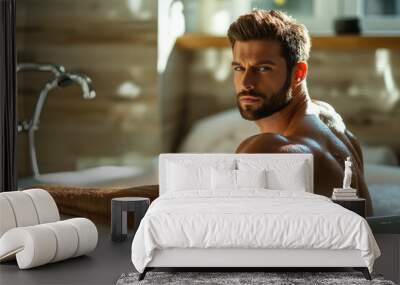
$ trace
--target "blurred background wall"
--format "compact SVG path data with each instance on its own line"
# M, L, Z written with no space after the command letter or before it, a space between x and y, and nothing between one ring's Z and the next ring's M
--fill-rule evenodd
M310 96L314 99L328 102L341 114L348 127L364 144L375 145L386 145L395 149L398 155L400 154L400 102L397 93L388 87L388 79L385 80L385 71L380 71L378 66L383 64L386 69L390 69L392 73L394 84L400 82L400 50L378 49L367 49L360 47L360 50L342 50L316 49L312 50L309 65L309 71L307 80ZM186 61L185 99L181 102L186 105L185 129L189 131L191 126L201 118L236 106L235 95L232 82L232 74L230 70L231 54L230 48L211 48L184 52L187 54Z
M258 0L241 1L229 0L207 0L203 1L183 0L186 29L185 35L178 39L177 49L181 55L180 73L185 75L180 85L181 101L185 110L182 114L184 125L180 128L181 138L171 148L177 151L185 135L189 133L194 124L203 118L231 108L235 108L235 95L232 82L231 62L232 58L230 46L226 39L226 32L229 25L239 15L254 8L277 9L285 11L306 25L312 37L312 48L309 62L308 87L311 98L328 102L341 114L350 130L366 145L391 147L400 157L400 93L399 89L400 79L400 1L356 0L342 0L330 1L308 0L299 1L283 0L262 1ZM358 32L342 31L340 35L335 28L335 21L345 19L356 19ZM171 61L171 65L178 66L177 60ZM175 76L180 79L174 82L176 86L182 78ZM170 109L173 105L164 107Z
M18 62L45 62L65 65L67 71L83 72L92 79L97 96L92 100L83 100L79 86L56 89L50 93L41 118L40 128L36 134L38 161L42 173L76 170L102 165L135 165L146 168L154 164L154 159L159 153L185 150L182 145L194 126L209 116L235 108L235 97L230 66L232 57L225 35L229 24L239 15L255 7L281 9L291 14L308 27L313 38L308 85L311 98L331 103L343 117L349 128L366 145L382 145L392 148L400 157L400 108L398 87L400 83L400 0L354 0L304 0L300 1L286 0L244 1L240 0L159 0L117 0L113 1L97 0L25 0L17 2L17 38ZM19 73L18 78L18 120L29 120L40 91L49 77L46 73ZM31 176L26 133L20 133L18 139L18 173L20 177ZM335 35L334 20L344 17L356 17L360 20L361 35Z

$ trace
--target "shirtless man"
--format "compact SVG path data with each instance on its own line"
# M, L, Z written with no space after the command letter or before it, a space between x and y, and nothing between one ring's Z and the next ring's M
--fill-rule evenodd
M306 27L297 23L290 17L278 11L256 10L239 18L229 27L228 36L232 46L233 56L232 66L234 77L234 84L237 95L237 105L241 114L244 119L255 121L261 133L248 138L241 143L237 149L236 153L312 153L314 158L314 193L330 197L334 187L341 187L344 175L344 162L349 155L353 162L353 173L351 187L358 189L359 196L367 199L367 208L370 215L370 200L363 174L363 160L360 146L357 140L346 128L341 118L329 104L319 101L312 101L308 93L306 79L308 68L307 61L309 57L310 45L310 39Z

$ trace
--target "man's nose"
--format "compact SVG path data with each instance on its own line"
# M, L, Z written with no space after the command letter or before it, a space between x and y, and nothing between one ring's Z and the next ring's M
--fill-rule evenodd
M251 70L246 70L243 75L242 80L242 85L243 89L248 90L254 89L255 85L255 77Z

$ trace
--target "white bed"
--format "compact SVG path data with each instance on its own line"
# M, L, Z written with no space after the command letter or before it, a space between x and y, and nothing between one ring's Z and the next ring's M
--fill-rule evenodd
M335 204L325 197L313 194L313 170L312 155L308 154L161 154L159 160L159 172L160 196L151 205L140 225L132 243L132 262L143 278L146 271L155 267L346 267L361 268L368 279L375 260L381 253L366 221L358 215Z

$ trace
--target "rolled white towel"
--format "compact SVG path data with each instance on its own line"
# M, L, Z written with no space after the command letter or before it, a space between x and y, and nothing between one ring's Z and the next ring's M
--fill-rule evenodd
M0 195L0 237L6 232L11 229L16 227L16 221L13 210L10 203L7 198L4 197Z
M56 203L50 194L46 191L42 189L28 189L30 190L5 192L0 193L1 216L0 227L0 236L13 227L19 227L30 226L38 224L53 222L61 220Z
M15 255L20 269L26 269L42 265L51 262L56 253L57 247L57 240L52 230L42 225L38 225L34 226L13 228L5 233L0 239L0 261L13 259Z
M75 255L78 248L78 240L79 242L78 232L73 228L72 228L71 224L65 221L60 221L57 222L45 224L42 226L49 228L54 234L56 238L57 244L56 252L51 262L56 262L62 260L67 259Z
M94 223L88 219L84 218L74 218L72 219L66 220L63 222L70 223L75 228L78 234L78 247L74 255L76 257L90 252L96 248L98 240L98 232L96 227Z
M40 189L29 189L22 192L29 195L33 202L39 219L39 224L49 223L59 221L60 217L57 206L53 198L46 190Z
M0 195L8 200L13 211L15 218L17 227L22 227L35 225L39 223L38 215L33 201L29 195L21 191L13 191L11 192L4 192L0 194Z
M95 249L98 239L98 234L96 226L90 220L83 218L75 218L70 220L58 221L53 223L24 227L13 228L5 233L0 239L0 261L8 260L16 256L17 262L20 269L26 269L36 267L50 262L54 262L85 254Z

